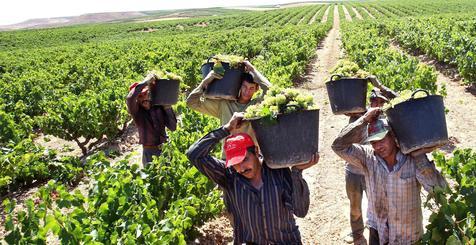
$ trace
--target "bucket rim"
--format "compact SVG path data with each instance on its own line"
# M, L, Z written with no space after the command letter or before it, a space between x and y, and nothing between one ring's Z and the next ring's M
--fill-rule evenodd
M289 113L280 113L276 116L278 117L284 115L288 115L297 113L302 112L316 111L320 111L320 108L316 108L318 109L309 109L296 111ZM263 117L255 117L251 118L243 118L243 121L255 121L265 118Z

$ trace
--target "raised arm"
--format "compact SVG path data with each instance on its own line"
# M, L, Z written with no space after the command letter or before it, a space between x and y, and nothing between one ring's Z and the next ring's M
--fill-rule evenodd
M358 167L366 167L365 162L366 155L368 154L367 150L360 144L364 139L367 128L368 122L374 120L380 114L380 110L377 108L370 108L365 114L354 122L347 125L340 133L334 141L332 145L333 151L343 159L348 162Z
M133 116L138 112L140 106L137 100L137 99L143 88L153 81L155 79L155 75L153 74L149 74L146 78L130 91L126 98L126 104L128 108L129 113Z
M425 153L418 156L413 157L415 161L416 167L416 177L418 181L424 188L424 189L430 193L433 192L433 187L440 187L444 188L448 185L445 179L441 174L436 168L433 162L430 162Z
M398 93L397 93L391 89L385 86L380 82L376 76L369 76L368 78L372 84L374 86L380 89L380 91L382 94L384 96L389 100L393 99L398 96Z
M267 94L266 93L270 86L272 86L272 85L268 79L258 70L248 61L246 61L248 60L244 61L246 68L252 75L256 83L258 83L260 87L263 91L263 94Z
M226 188L226 170L224 161L216 159L210 155L211 150L213 149L215 145L219 143L223 138L227 137L230 133L222 127L209 133L202 138L196 142L189 148L187 152L187 156L191 162L198 170L209 178L214 182L223 188Z
M206 88L214 79L219 78L219 75L211 71L202 81L197 88L192 91L187 98L186 102L188 107L196 111L215 117L219 118L221 101L213 99L207 99L202 97L204 93Z
M169 130L174 131L176 130L177 121L176 116L171 106L165 106L163 107L165 116L164 119L164 123L167 128L169 128Z

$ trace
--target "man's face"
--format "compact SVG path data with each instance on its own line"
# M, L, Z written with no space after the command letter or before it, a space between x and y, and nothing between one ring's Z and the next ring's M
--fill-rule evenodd
M258 89L258 84L251 82L249 82L245 80L244 82L243 80L240 90L240 99L246 101L246 102L250 101L254 94Z
M252 179L256 177L261 170L261 166L258 158L256 154L250 152L248 150L244 159L241 163L233 165L232 167L236 170L235 171L243 176L248 179Z
M396 153L397 149L397 148L394 136L389 132L382 140L370 142L376 154L382 158L385 158L392 155L392 154Z
M146 110L149 110L151 107L151 100L147 98L149 97L145 95L146 96L140 96L138 99L139 102L141 107L142 107Z
M370 100L370 106L374 108L377 107L383 107L385 103L385 100L381 99L383 98L376 97L378 98L374 98Z

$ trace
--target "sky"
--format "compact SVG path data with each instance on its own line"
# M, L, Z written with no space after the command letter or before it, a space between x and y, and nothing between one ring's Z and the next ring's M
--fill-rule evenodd
M154 10L176 9L195 8L222 7L239 6L258 5L277 4L289 2L296 2L300 0L205 0L119 0L8 0L4 0L0 5L0 25L6 25L18 23L29 19L74 16L88 13L111 12L133 11Z

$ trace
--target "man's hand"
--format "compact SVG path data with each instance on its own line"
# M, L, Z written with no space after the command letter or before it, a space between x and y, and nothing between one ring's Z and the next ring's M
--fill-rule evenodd
M382 86L381 82L378 79L375 75L371 75L366 78L371 82L371 83L374 87L381 88Z
M364 117L364 121L368 123L372 122L377 119L379 115L380 115L382 111L381 108L375 107L373 108L369 108L365 114L362 116Z
M249 62L251 61L246 60L242 63L245 65L245 71L249 72L253 72L255 70L254 66Z
M222 79L223 77L219 74L215 73L212 69L204 79L203 80L201 85L205 90L209 84L216 79Z
M147 85L153 84L154 83L155 84L156 79L156 75L152 73L151 73L147 75L141 83L145 83Z
M417 150L410 153L411 156L414 157L418 157L424 154L430 153L437 149L438 148L440 147L437 146L435 147L428 147Z
M293 168L300 169L298 170L303 170L311 167L318 163L319 159L320 158L319 153L316 153L312 155L311 160L307 163L299 165L294 166Z
M345 113L345 116L352 117L360 117L365 114L362 113Z
M229 122L223 126L227 131L231 132L236 129L240 128L241 124L242 121L244 117L244 113L240 112L235 112Z

